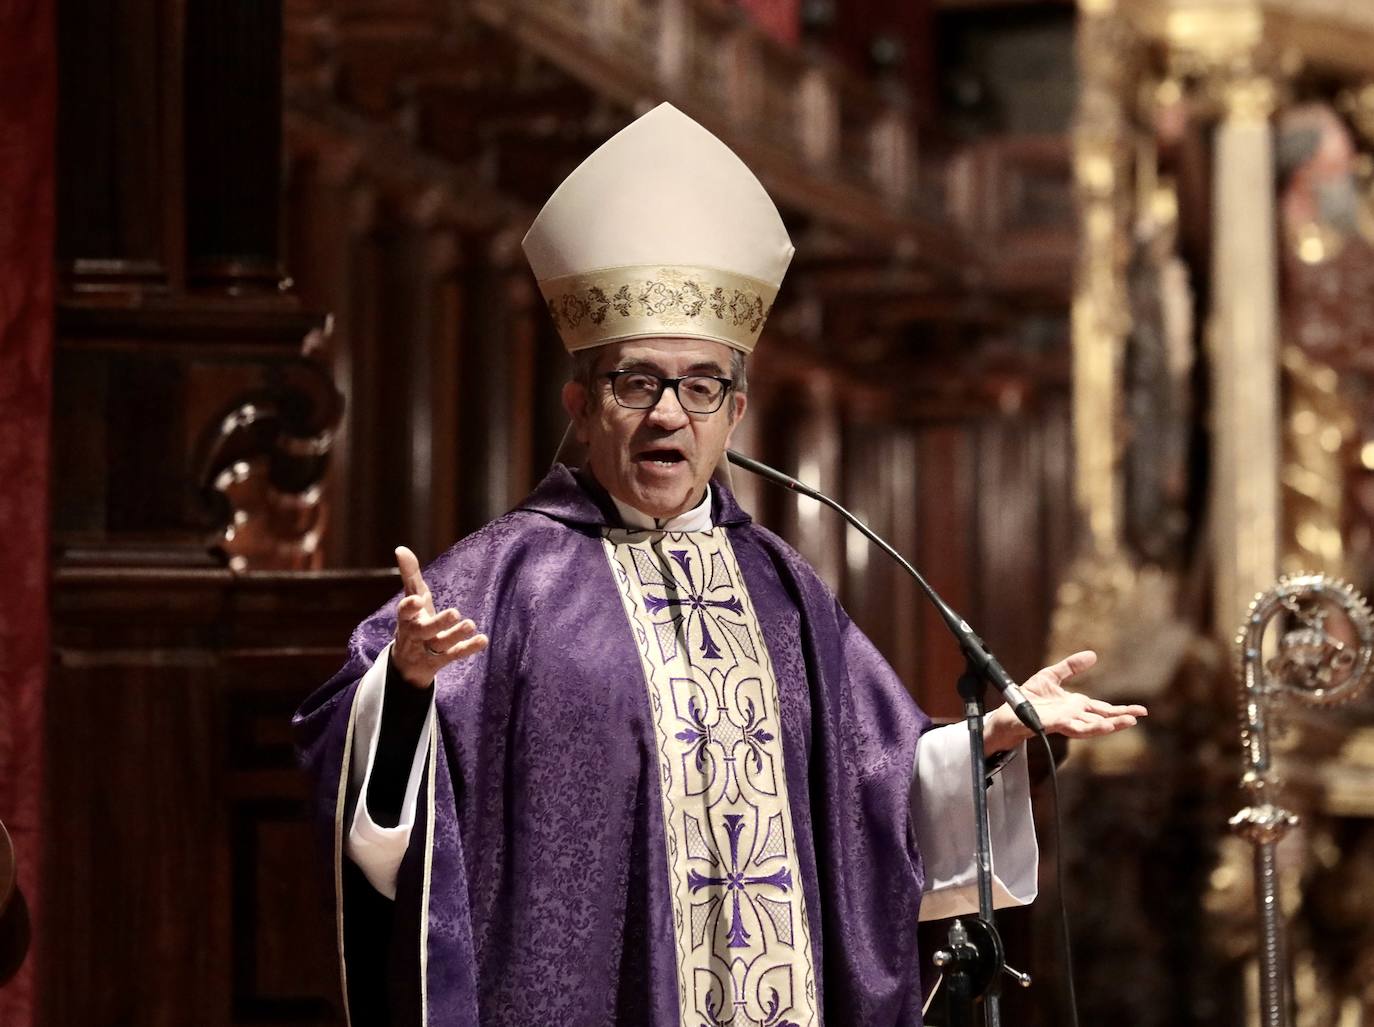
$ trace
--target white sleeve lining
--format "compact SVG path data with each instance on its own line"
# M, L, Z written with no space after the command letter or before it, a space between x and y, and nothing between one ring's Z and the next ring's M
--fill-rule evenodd
M355 701L358 705L354 726L353 755L350 768L350 796L356 796L355 812L345 843L345 853L358 866L375 889L390 900L395 898L397 872L408 845L415 818L434 717L433 698L413 756L399 821L395 827L378 826L367 811L366 796L375 759L384 702L387 671L391 649L389 644L361 680Z
M978 911L974 813L970 782L970 752L966 725L959 723L928 730L918 742L911 792L911 823L922 855L926 877L920 920L935 920ZM1026 753L1022 745L988 787L988 800L993 858L994 907L1028 905L1037 896L1038 856L1030 797Z

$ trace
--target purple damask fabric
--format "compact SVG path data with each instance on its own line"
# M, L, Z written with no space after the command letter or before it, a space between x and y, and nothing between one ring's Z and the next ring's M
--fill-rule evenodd
M517 509L456 544L424 570L437 607L457 606L492 638L486 653L444 669L436 682L438 713L425 994L430 1025L679 1027L673 926L651 713L641 664L601 542L604 528L620 524L611 503L595 484L559 464ZM918 853L908 837L908 794L917 738L929 725L899 680L805 561L772 533L755 525L718 483L712 518L729 536L765 637L779 687L787 781L824 1021L837 1027L917 1023L920 997L916 927L923 876ZM345 666L305 702L294 720L303 761L318 783L318 815L332 847L342 844L335 809L351 705L358 682L393 635L396 597L356 629ZM393 1022L418 1022L426 820L423 806L399 875L390 971ZM344 921L374 897L345 866ZM349 976L381 973L381 967L348 965Z

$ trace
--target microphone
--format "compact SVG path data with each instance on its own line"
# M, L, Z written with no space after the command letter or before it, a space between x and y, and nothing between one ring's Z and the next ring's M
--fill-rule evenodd
M854 515L834 500L777 469L732 450L727 450L727 457L731 463L831 508L904 568L916 581L954 636L971 667L984 679L996 687L1021 722L1035 734L1044 736L1044 728L1032 704L964 619L955 612L902 555Z

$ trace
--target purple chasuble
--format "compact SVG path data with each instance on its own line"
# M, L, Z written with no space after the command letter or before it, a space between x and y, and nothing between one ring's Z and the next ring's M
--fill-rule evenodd
M394 907L372 891L341 849L354 802L346 800L347 752L356 685L393 636L398 596L355 629L346 665L302 705L294 720L302 761L317 783L317 815L333 854L341 954L356 1027L366 1023L356 994L385 977L387 1014L393 1023L454 1027L717 1027L679 1022L675 941L653 718L644 673L601 538L620 523L611 501L594 483L558 464L520 507L459 542L424 570L437 609L455 605L492 640L487 652L444 668L436 680L437 723L414 829L400 870ZM917 739L930 725L897 677L805 560L774 534L753 524L727 489L714 483L713 524L727 530L777 677L787 787L822 1021L835 1027L882 1027L920 1023L916 931L924 871L909 831L909 795ZM385 920L390 946L375 944Z

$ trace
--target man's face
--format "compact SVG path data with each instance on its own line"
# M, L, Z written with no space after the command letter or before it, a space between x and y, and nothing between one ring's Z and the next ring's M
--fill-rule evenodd
M676 516L696 505L745 408L746 396L731 390L720 408L710 415L685 412L673 390L665 388L653 409L629 409L617 404L605 373L618 370L638 370L669 378L698 374L730 377L731 351L725 344L703 340L650 338L601 346L594 391L589 395L581 383L571 382L564 387L563 402L573 422L577 439L588 448L588 466L599 482L616 498L658 520Z

